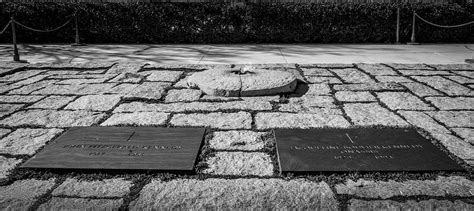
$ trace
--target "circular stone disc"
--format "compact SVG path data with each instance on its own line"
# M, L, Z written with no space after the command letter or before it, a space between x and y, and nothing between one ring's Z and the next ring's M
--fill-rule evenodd
M193 87L198 87L205 93L209 95L233 97L242 96L246 96L269 95L281 93L292 92L296 87L297 79L293 73L285 71L260 69L252 70L244 74L237 74L232 71L236 70L222 69L211 69L191 75L188 80L188 84Z

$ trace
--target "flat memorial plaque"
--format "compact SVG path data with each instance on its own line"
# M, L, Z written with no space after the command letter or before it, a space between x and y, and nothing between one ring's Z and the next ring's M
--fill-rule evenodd
M298 129L280 129L275 131L280 169L282 173L296 173L319 172L330 171L330 172L353 171L461 171L465 170L429 141L416 132L414 129L401 129L389 128L381 129L369 128L359 129L314 129L310 130Z
M22 165L23 168L75 169L98 169L121 170L151 170L174 171L192 171L201 145L203 140L205 129L201 128L167 128L145 127L73 127L66 132L43 149Z

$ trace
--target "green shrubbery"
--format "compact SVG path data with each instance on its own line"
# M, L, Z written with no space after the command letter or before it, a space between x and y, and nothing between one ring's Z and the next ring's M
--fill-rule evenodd
M413 6L408 4L399 5L391 3L345 4L294 4L290 3L268 4L253 4L232 7L226 4L204 3L117 3L95 4L61 4L43 3L33 4L1 3L0 27L4 26L12 15L20 22L33 27L43 29L53 28L65 22L65 17L73 13L78 5L81 9L79 20L81 39L87 43L391 43L395 42L396 12L397 5L401 8L401 23L400 38L403 43L409 41L411 32L412 10L415 9L419 15L433 22L443 24L458 24L474 20L474 3L463 7L456 4L443 5L427 4L417 4ZM440 29L418 22L417 40L421 42L474 42L473 25L454 29ZM37 33L18 28L18 42L23 43L70 43L74 41L74 29L72 23L61 31L49 33ZM0 43L8 43L12 41L10 32L0 36Z

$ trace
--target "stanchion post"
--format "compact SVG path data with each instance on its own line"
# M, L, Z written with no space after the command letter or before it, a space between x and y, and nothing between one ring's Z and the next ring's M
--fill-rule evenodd
M80 46L85 45L80 43L79 31L78 20L78 11L74 14L75 22L75 43L71 44L73 46Z
M400 9L398 6L397 11L397 18L396 33L396 44L400 44L399 39L400 23Z
M14 18L12 15L11 20L12 33L13 49L14 47L13 61L18 62L20 62L20 57L17 46L16 32L15 27L15 23Z
M413 13L412 28L411 42L410 42L406 44L413 45L417 45L420 44L416 42L415 34L416 28L416 14L414 10Z

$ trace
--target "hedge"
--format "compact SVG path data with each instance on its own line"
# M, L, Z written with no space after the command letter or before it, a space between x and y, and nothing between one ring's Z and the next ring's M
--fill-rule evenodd
M42 29L50 29L62 24L77 8L81 8L79 21L81 40L87 43L391 43L395 43L396 8L401 7L401 19L400 42L408 42L411 34L412 11L413 9L421 16L433 22L446 25L464 23L474 20L474 4L461 5L455 4L407 4L385 3L338 4L316 3L299 4L291 3L251 4L232 6L228 4L204 3L133 3L71 4L43 3L37 4L1 3L0 25L2 29L12 16L23 24ZM446 43L461 42L474 43L473 33L474 25L451 29L443 29L430 26L417 20L417 41L430 43L441 42ZM18 27L18 43L70 43L74 41L74 23L59 31L48 33L31 32ZM11 43L11 34L8 32L0 36L0 43Z

